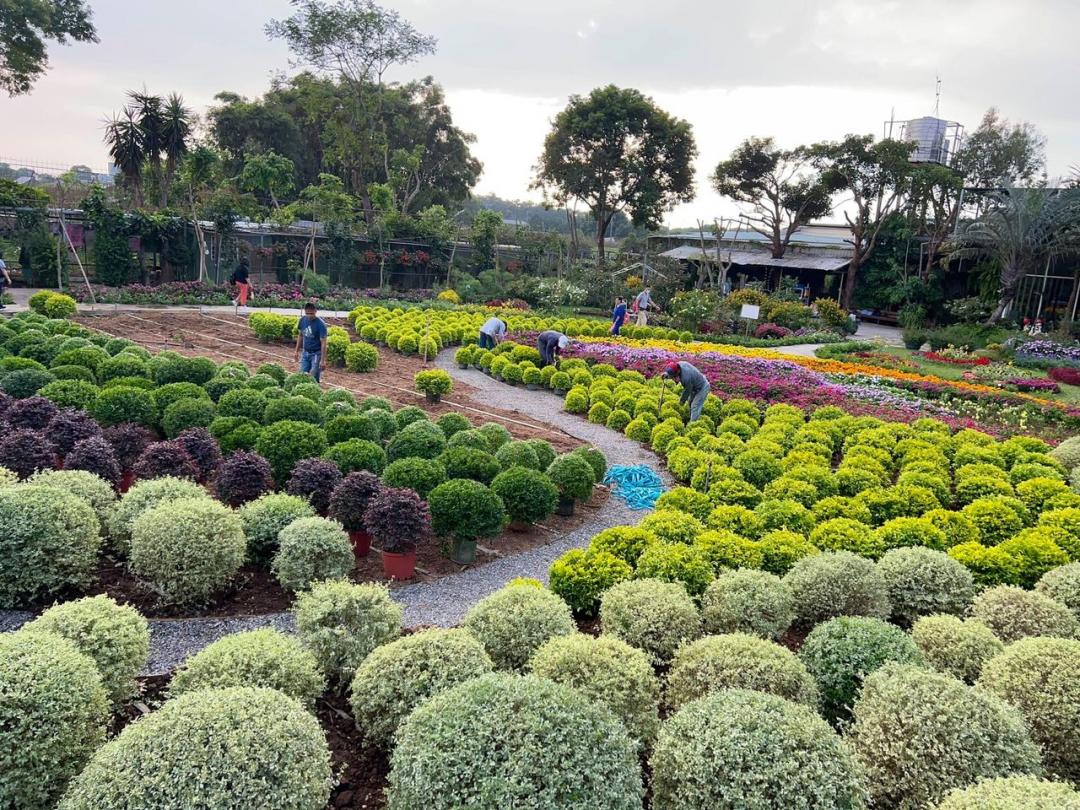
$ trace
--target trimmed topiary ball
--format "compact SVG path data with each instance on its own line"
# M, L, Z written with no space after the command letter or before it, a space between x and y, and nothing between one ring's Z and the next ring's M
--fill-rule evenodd
M583 807L602 807L611 810L640 810L643 794L637 748L620 722L606 709L595 706L573 688L535 677L494 673L466 682L439 694L419 707L400 729L392 759L387 805L393 810L460 808L483 798L483 805L493 807L531 806L538 808L565 807L568 801ZM466 773L459 768L462 761L470 762ZM492 746L495 735L503 742Z
M162 441L151 444L144 450L135 463L132 470L137 480L148 480L165 477L199 479L199 468L188 452L185 446L176 441Z
M798 561L817 555L820 551L801 535L789 531L779 530L765 534L758 542L758 547L763 557L762 568L771 573L781 576L787 574Z
M427 420L425 415L424 419L406 423L391 440L387 448L388 458L392 461L402 458L413 457L432 459L441 455L447 449L447 440L444 433L434 424Z
M620 583L607 590L601 598L600 618L604 634L612 635L646 652L654 663L663 665L670 661L682 643L698 638L701 633L701 617L696 606L683 585L648 579L642 579Z
M926 663L937 671L950 675L969 684L973 684L980 674L985 663L1003 650L1005 646L984 623L976 619L963 620L953 615L935 615L921 618L914 623L911 633L912 638Z
M21 480L27 478L38 471L55 468L57 460L54 450L42 433L25 429L4 430L0 436L0 465L17 474Z
M154 440L153 434L144 426L132 423L123 423L105 428L104 433L106 439L112 446L122 470L130 470L141 454Z
M449 536L461 541L472 541L498 536L506 521L506 512L501 498L486 486L473 480L455 479L441 484L429 493L428 502L432 517L432 528L438 536Z
M218 499L235 509L256 499L273 489L273 480L272 471L269 464L264 458L253 452L239 451L229 456L222 464L215 483Z
M834 731L809 708L766 693L731 688L686 705L663 723L651 760L653 807L674 810L765 808L797 807L811 810L864 807L864 793L859 770L848 747Z
M193 427L207 427L213 420L217 414L217 409L213 402L208 399L182 399L173 403L166 408L162 417L162 428L168 438L174 438L186 430Z
M971 573L961 564L943 552L927 548L914 547L895 549L887 552L878 563L877 567L885 582L893 618L908 625L922 616L941 613L963 615L970 606L975 593L975 584Z
M128 727L115 739L100 749L69 789L60 806L66 810L128 810L144 795L159 810L179 810L191 807L251 807L320 810L327 805L333 780L330 755L323 732L316 719L297 702L275 689L256 688L203 689L167 701L160 709Z
M164 502L187 498L206 497L206 490L189 479L162 478L137 482L128 492L123 495L108 519L108 533L111 545L123 556L129 556L132 527L136 519L145 511Z
M411 457L397 460L389 464L382 473L382 481L386 486L394 488L407 488L416 491L420 496L425 498L436 487L446 481L446 471L442 463L436 460Z
M722 572L706 589L702 597L702 615L705 632L711 634L744 633L768 639L776 638L786 631L795 617L792 594L789 587L778 577L763 571L751 570L735 570Z
M344 578L354 569L356 561L353 547L340 523L320 517L308 517L295 520L278 533L279 547L273 559L272 571L285 588L294 592L307 589L315 581Z
M993 693L1020 711L1036 743L1042 748L1044 761L1051 774L1075 783L1080 777L1080 755L1076 743L1080 730L1080 640L1053 638L1025 638L1007 646L1005 650L985 665L978 681L978 686Z
M82 653L92 659L100 674L109 699L114 706L119 706L137 692L136 678L148 660L150 636L147 622L134 608L117 603L106 595L97 595L55 605L24 626L25 631L51 633L66 638Z
M392 599L386 586L377 584L354 584L343 580L315 582L309 590L297 595L293 611L300 640L315 656L327 677L344 687L348 685L361 662L376 648L400 637L403 608Z
M92 508L98 518L100 526L104 527L116 503L116 493L107 481L87 471L75 470L47 470L37 473L28 480L29 484L56 488L74 495Z
M100 426L85 412L72 409L63 409L57 413L49 423L44 432L56 453L65 460L79 442L90 439L104 440L103 432ZM110 445L106 450L110 460L115 464L115 455Z
M180 433L175 440L178 444L184 448L195 463L198 470L198 482L205 483L216 475L222 462L222 455L217 442L206 428L191 428Z
M378 478L368 472L361 471L348 474L335 489L331 497L329 514L349 532L367 531L364 516L371 500L381 492L382 485Z
M607 589L620 582L628 580L633 576L633 569L625 562L604 551L571 549L553 562L549 572L550 589L565 601L577 615L590 617L596 615L600 605L600 598Z
M520 467L540 471L540 461L534 448L526 442L520 441L511 441L499 448L495 456L502 470L507 470L514 467Z
M124 386L116 386L102 390L90 409L91 415L105 427L129 422L149 427L155 427L159 415L154 400L148 391L137 388Z
M510 520L528 523L534 523L545 518L553 512L557 505L559 494L558 490L547 475L536 470L518 466L508 469L496 476L491 485L492 491L501 498Z
M501 470L498 460L490 453L466 447L450 447L436 459L445 468L448 479L469 479L486 485L491 483Z
M100 524L92 507L74 494L51 486L27 486L0 489L0 608L18 608L36 600L70 589L88 586L95 577L97 554L101 544Z
M0 781L0 805L9 808L46 808L55 806L70 780L77 775L98 747L104 743L109 716L106 692L94 660L78 651L74 644L57 634L36 632L0 633L0 747L3 772Z
M1076 616L1066 607L1040 592L1023 590L1012 586L998 586L985 591L975 599L971 616L982 621L1006 644L1031 636L1076 637L1080 628Z
M667 544L680 544L689 545L693 543L704 530L704 525L690 514L669 510L661 510L648 515L638 524L640 528L648 532Z
M186 660L176 671L169 684L169 695L174 697L199 690L244 686L275 689L298 701L310 710L314 708L315 700L326 688L325 680L313 655L305 649L298 640L275 629L266 628L229 635L217 640Z
M873 562L849 552L829 552L800 559L783 579L791 590L797 618L802 622L813 623L844 615L886 618L890 613L890 605L885 581Z
M286 489L288 494L306 498L318 514L324 515L328 512L330 500L333 491L340 483L343 478L341 470L334 462L318 458L309 458L298 461L293 468Z
M566 636L553 638L541 647L528 663L533 674L574 688L586 696L595 705L607 707L621 720L634 738L648 745L654 740L659 727L660 683L647 656L644 652L610 636L592 637L579 632Z
M277 483L282 486L287 483L296 463L302 459L320 457L326 450L326 436L321 428L304 422L282 421L268 426L262 430L255 445L255 450L270 463Z
M994 779L985 779L971 787L951 791L942 802L934 806L934 810L1073 810L1080 807L1080 794L1065 783L1049 781L1027 776L1014 776Z
M130 562L131 570L144 586L156 595L162 604L192 605L206 603L235 576L245 558L246 542L240 518L233 511L205 496L162 503L144 512L135 520L132 528Z
M594 470L587 460L580 455L571 453L558 456L547 469L546 473L558 489L562 498L585 501L591 496L596 481Z
M792 652L773 642L740 633L703 637L685 645L676 652L668 675L665 702L674 709L719 690L728 689L754 689L814 707L818 699L817 689L806 668Z
M51 400L38 396L33 396L28 398L17 400L11 403L4 413L5 419L12 428L39 431L45 429L52 420L59 412L59 408Z
M1067 607L1080 619L1080 562L1062 566L1048 572L1041 577L1036 586L1037 590Z
M247 542L248 554L251 559L262 561L268 560L276 554L278 547L278 536L281 530L296 520L315 516L314 509L307 500L297 496L270 492L242 506L238 512Z
M373 744L384 749L390 749L394 734L415 708L428 699L461 683L491 672L493 665L482 644L466 630L433 628L415 633L376 648L363 660L351 682L351 706L358 725Z
M466 615L463 626L481 641L497 669L522 670L535 651L552 637L570 634L576 630L568 605L548 590L515 586L507 586L487 596L472 607Z
M664 581L682 583L691 596L700 596L714 577L712 565L700 548L679 543L656 542L650 545L640 554L635 571L635 576L639 578L649 578Z
M889 663L867 676L853 712L855 720L846 736L865 772L865 781L874 807L921 807L943 798L950 790L972 784L982 778L1041 772L1039 749L1030 738L1020 713L984 690L970 688L951 677L913 666Z
M922 663L919 650L909 635L899 628L875 618L846 616L833 619L818 625L810 632L798 654L820 689L822 714L833 724L844 724L851 718L851 710L865 677L889 661L917 665Z

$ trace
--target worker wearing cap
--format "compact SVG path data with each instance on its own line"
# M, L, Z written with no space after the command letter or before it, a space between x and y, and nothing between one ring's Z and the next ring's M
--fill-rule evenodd
M562 351L569 346L570 340L566 335L554 330L548 330L539 334L537 343L541 358L541 366L553 365L557 362Z
M497 344L505 337L508 329L506 322L496 317L489 318L480 328L478 344L482 349L494 349Z
M695 366L688 362L682 361L669 363L665 368L664 375L669 379L680 381L682 388L682 393L680 399L680 404L690 403L690 422L696 421L701 415L704 403L711 389L710 384L706 378Z

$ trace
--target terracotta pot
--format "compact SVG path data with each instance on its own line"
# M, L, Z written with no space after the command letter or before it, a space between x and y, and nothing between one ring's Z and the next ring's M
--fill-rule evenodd
M526 532L530 530L532 525L526 521L518 520L513 520L508 523L508 527L510 531L519 532Z
M381 552L385 577L389 579L406 580L414 577L417 554L415 549L408 552L402 553Z
M433 405L439 403L441 399L441 395L437 393L430 392L426 392L425 396L428 403Z
M122 473L118 487L120 493L122 494L127 492L134 483L135 475L132 470L127 470Z
M371 536L368 532L361 530L349 531L349 537L353 547L356 557L365 557L369 553L371 545Z
M462 540L456 539L452 542L449 556L452 562L466 566L475 562L477 541L473 540Z
M569 517L573 516L575 507L575 502L573 498L568 498L560 496L558 506L556 512L559 516L565 517Z

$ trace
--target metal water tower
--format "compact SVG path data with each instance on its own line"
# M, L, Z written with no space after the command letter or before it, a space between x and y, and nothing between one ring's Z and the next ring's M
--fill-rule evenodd
M910 158L911 162L923 164L927 163L950 166L963 140L963 126L957 122L945 120L939 117L941 82L938 78L936 88L936 97L933 115L904 121L898 121L891 119L885 123L884 132L885 137L915 142L916 147Z

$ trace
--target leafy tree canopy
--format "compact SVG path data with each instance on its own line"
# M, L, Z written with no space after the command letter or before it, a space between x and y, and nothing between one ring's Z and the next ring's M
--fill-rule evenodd
M69 39L82 42L97 42L98 38L92 21L92 10L84 0L4 0L0 5L0 86L12 96L28 93L36 80L44 74L48 66L47 40L65 44Z

